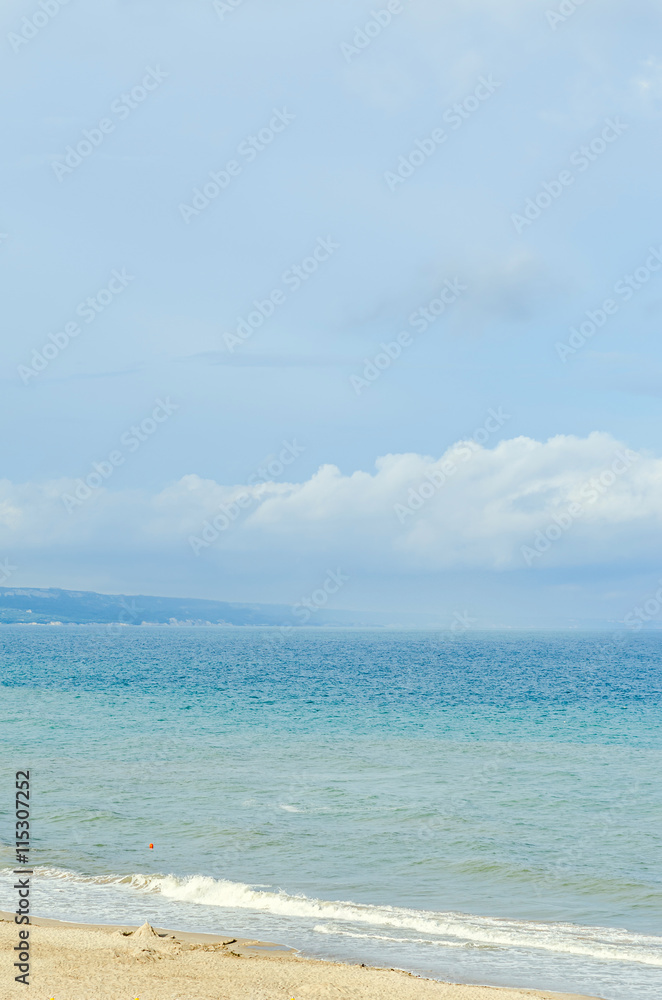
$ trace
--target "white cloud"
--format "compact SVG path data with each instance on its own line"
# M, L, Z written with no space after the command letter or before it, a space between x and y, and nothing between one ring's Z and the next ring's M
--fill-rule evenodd
M61 495L75 491L72 481L19 485L0 482L0 546L15 556L37 550L71 555L111 554L192 560L191 535L210 544L197 547L203 558L222 562L231 555L256 569L303 559L351 563L357 570L411 573L460 568L496 570L521 569L527 565L523 547L542 553L527 560L532 566L596 566L649 560L662 550L662 459L637 454L607 434L595 432L584 438L560 435L542 443L523 436L504 440L491 450L473 442L453 444L438 460L414 453L382 456L372 472L356 471L348 475L327 464L303 483L268 482L250 486L226 486L191 474L151 496L143 491L99 490L68 514Z
M662 103L662 61L650 56L643 64L639 73L632 81L635 93L640 102L648 113L659 113Z

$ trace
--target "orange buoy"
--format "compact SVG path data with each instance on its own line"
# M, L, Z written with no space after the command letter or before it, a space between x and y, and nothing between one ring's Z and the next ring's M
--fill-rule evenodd
M149 844L149 849L153 849L154 848L154 844L152 843Z

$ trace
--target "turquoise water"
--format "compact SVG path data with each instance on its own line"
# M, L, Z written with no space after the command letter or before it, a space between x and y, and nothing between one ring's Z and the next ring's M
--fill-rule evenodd
M393 630L299 630L282 637L276 628L45 627L1 627L1 736L0 853L2 908L15 908L9 879L13 773L29 766L33 778L34 912L70 920L153 923L178 929L224 930L294 945L308 954L404 968L441 979L579 992L617 1000L648 1000L662 995L662 636L504 632L463 634Z

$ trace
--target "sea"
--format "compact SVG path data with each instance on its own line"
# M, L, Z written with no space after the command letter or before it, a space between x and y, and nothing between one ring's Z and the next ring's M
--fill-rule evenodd
M141 924L242 936L289 945L307 956L398 968L445 981L545 989L617 1000L660 1000L662 986L662 633L579 632L237 627L0 626L0 908L15 910L13 827L15 771L31 771L33 914L71 921Z

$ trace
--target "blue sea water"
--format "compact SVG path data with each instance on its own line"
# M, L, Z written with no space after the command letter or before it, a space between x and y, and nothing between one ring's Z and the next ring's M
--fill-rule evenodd
M113 923L149 921L164 927L232 933L291 944L309 955L398 967L443 980L540 988L625 1000L649 1000L662 996L662 634L487 632L452 635L435 631L318 629L222 628L3 626L0 630L0 756L0 906L12 910L13 774L29 767L32 778L34 913L63 919Z

